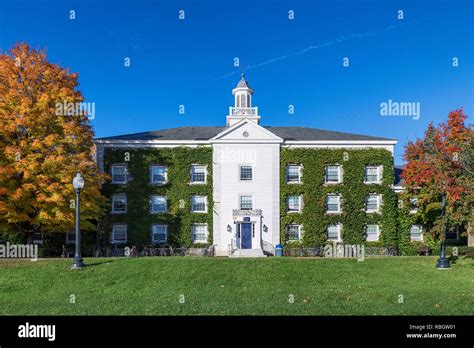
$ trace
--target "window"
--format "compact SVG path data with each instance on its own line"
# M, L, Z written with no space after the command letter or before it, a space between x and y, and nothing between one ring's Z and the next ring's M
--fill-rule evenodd
M299 165L288 165L286 169L287 183L300 183L301 181L301 166Z
M381 179L381 166L366 166L365 171L365 183L380 183Z
M74 230L69 230L66 235L66 244L74 244L76 239L76 234Z
M111 167L112 177L112 183L117 184L125 184L127 181L127 167L122 165L115 165Z
M200 165L192 165L191 168L191 183L206 183L207 171L206 166Z
M112 213L124 213L126 212L127 204L127 199L126 195L120 194L122 195L113 195L112 198Z
M193 242L196 243L207 243L207 224L194 224L192 227L192 234Z
M167 200L165 196L160 196L155 195L151 196L151 213L165 213L167 210Z
M156 184L163 184L167 182L167 167L165 166L160 166L154 165L152 166L151 167L151 183Z
M331 225L327 227L327 235L328 241L340 242L341 240L340 235L341 225L339 224L334 224L336 225Z
M301 225L293 224L291 224L286 226L286 235L287 241L291 241L300 240L301 236Z
M326 212L329 213L339 213L340 211L340 195L334 194L328 194L326 197Z
M459 240L460 236L460 228L457 224L454 231L446 231L446 239L449 240Z
M168 226L166 225L159 225L153 224L152 227L152 243L163 243L167 242L167 230Z
M126 243L127 241L127 226L123 224L113 225L112 234L112 243Z
M330 165L325 167L325 183L338 183L342 182L341 167L340 165Z
M379 239L379 225L367 225L366 228L366 241L378 241Z
M192 212L206 213L207 211L207 197L205 196L192 196L191 202L191 206Z
M33 237L32 240L33 244L43 244L43 233L33 233Z
M380 208L380 201L381 196L378 194L370 194L367 196L366 203L366 212L379 212Z
M240 166L240 180L243 181L251 181L252 179L252 167L250 166Z
M423 239L422 226L420 225L412 225L410 228L410 240L413 241L422 241Z
M290 212L300 212L301 210L301 196L288 196L287 199L287 211Z
M243 210L252 210L253 208L253 201L252 196L240 196L240 209Z
M414 198L410 198L410 209L409 213L412 214L413 214L417 213L418 209L417 205L418 199L417 197L412 197Z

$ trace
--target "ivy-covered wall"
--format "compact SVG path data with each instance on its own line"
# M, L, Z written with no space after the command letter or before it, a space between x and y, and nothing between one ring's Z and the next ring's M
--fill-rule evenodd
M389 151L382 149L363 149L357 150L300 148L298 149L282 149L281 154L281 241L285 243L286 225L292 223L303 224L303 239L298 243L304 246L316 246L326 244L327 238L326 229L329 224L342 223L341 237L345 244L364 244L374 246L397 246L397 198L391 187L394 180L393 157ZM369 185L364 183L366 165L383 165L382 183ZM325 165L342 165L343 179L342 184L325 184ZM380 215L376 213L366 214L365 209L366 196L370 193L377 193L382 194L382 207ZM326 197L327 193L339 193L341 197L342 214L326 214ZM290 164L302 164L302 184L286 184L286 167ZM301 213L286 213L286 199L288 195L303 195L303 209ZM380 237L378 242L365 242L365 224L380 224Z
M212 179L212 147L201 146L194 148L186 147L164 148L106 148L104 155L104 169L110 174L111 164L126 164L128 168L128 174L131 178L127 184L113 184L109 181L104 184L103 192L108 198L117 193L125 193L127 197L127 212L123 214L108 214L104 220L105 239L109 242L113 223L125 223L127 227L127 245L133 245L142 246L151 244L151 224L168 224L168 245L174 246L197 247L202 247L212 244L213 210ZM190 185L190 170L192 164L207 165L207 184ZM150 165L166 165L168 172L168 182L164 185L151 184L150 175ZM192 242L192 223L207 223L208 229L208 244L197 244ZM167 197L167 213L161 214L150 214L150 199L151 195L161 195ZM191 213L191 195L200 195L207 196L208 206L208 213Z

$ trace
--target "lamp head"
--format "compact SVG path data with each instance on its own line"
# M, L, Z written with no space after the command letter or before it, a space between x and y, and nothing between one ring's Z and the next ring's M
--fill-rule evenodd
M84 185L84 180L79 171L74 178L73 181L73 186L76 191L79 190L79 191L83 189Z

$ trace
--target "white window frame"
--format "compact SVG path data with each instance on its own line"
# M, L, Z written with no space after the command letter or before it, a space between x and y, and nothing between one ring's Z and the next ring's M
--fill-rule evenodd
M111 166L112 184L126 184L128 180L128 170L127 165L119 164L115 164ZM124 181L116 181L115 178L115 173L116 168L124 168Z
M113 225L112 226L111 242L111 244L122 244L127 243L128 239L128 228L126 224L115 224ZM124 226L125 228L125 239L124 241L115 239L115 228L121 226L119 227Z
M190 183L193 185L203 185L207 184L207 174L208 176L207 169L207 165L196 164L192 164L191 166L190 173ZM194 179L193 173L195 168L199 167L204 168L204 181L194 181L193 177Z
M364 179L364 183L367 184L381 184L382 180L382 175L383 169L382 165L367 165L365 166ZM377 174L377 181L367 181L368 173L368 169L371 168L376 168Z
M340 223L335 223L337 224L332 224L327 226L326 230L327 240L329 242L340 242L342 241L341 234L342 224ZM329 228L334 226L337 227L337 231L338 237L337 235L337 240L333 240L329 239Z
M112 195L112 206L111 213L116 214L123 214L127 213L127 206L128 202L126 194L119 194L121 193ZM115 208L115 199L120 197L124 197L125 199L125 211L116 211Z
M151 184L158 185L164 185L168 183L168 167L165 165L164 165L155 164L150 166L150 180ZM153 168L156 168L165 168L165 172L164 177L165 175L165 180L163 181L154 181L153 178Z
M418 203L418 197L413 197L409 199L410 209L409 214L416 214L418 211L417 201Z
M326 213L329 214L338 214L342 212L341 205L341 195L337 193L330 193L326 195ZM329 203L329 197L336 197L338 198L338 202L337 203L338 207L337 211L329 211L328 207L329 207L328 201Z
M330 165L326 165L324 168L324 173L325 177L324 180L325 184L329 185L333 185L342 183L343 181L342 165L338 164L332 164ZM328 167L337 167L338 179L338 181L328 181Z
M300 213L302 210L302 195L290 195L288 196L287 197L287 212L290 213ZM290 197L298 197L298 210L294 210L290 209L290 202L289 204Z
M244 165L239 165L239 180L243 182L250 182L254 181L254 169L252 165L242 164ZM245 166L245 168L250 168L251 170L251 178L249 179L243 179L242 176L242 170Z
M167 243L168 241L168 225L164 224L152 224L151 227L151 242L157 244L163 243ZM165 240L163 241L155 241L154 238L155 234L163 234L161 233L155 233L154 228L157 227L164 227Z
M159 195L151 195L150 198L150 213L153 214L164 214L168 212L168 201L167 196ZM165 210L163 211L154 211L153 206L154 208L153 199L155 197L159 197L164 198L165 202Z
M196 213L200 213L204 214L208 212L208 201L207 196L196 195L192 195L191 200L191 212ZM197 198L204 198L205 210L203 211L195 210L195 199Z
M297 224L291 223L293 224L287 224L286 227L286 240L287 242L300 241L302 237L302 226L301 224ZM298 238L296 239L289 239L289 228L292 227L297 227L298 229Z
M298 164L288 164L286 167L286 180L287 184L298 184L302 183L302 165ZM298 181L289 181L289 168L291 167L297 167L298 169Z
M365 208L366 213L380 213L381 209L382 201L382 195L377 193L371 193L366 196L366 210ZM368 209L368 203L369 197L377 197L377 208L376 210L370 209Z
M249 194L242 194L240 195L239 196L239 203L238 201L239 210L246 210L250 211L254 209L254 199L253 195ZM242 197L250 197L251 199L252 206L251 209L242 209Z
M208 242L208 225L205 223L196 223L192 225L192 239L193 243L197 244L206 243ZM195 237L195 230L197 226L205 226L205 240L196 240Z
M374 242L379 241L380 237L380 226L377 224L369 224L365 226L366 234L366 241L369 242ZM373 240L369 240L368 237L369 236L368 233L369 226L373 227L374 225L376 228L376 239Z
M423 241L423 226L419 224L412 224L414 225L410 225L410 241L412 242L419 241ZM420 239L413 239L412 234L412 229L417 226L420 232Z

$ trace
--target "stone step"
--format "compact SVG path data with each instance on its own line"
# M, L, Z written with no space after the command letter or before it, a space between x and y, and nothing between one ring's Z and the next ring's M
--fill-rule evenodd
M249 258L256 257L266 257L263 252L262 249L238 249L229 257L251 257Z

